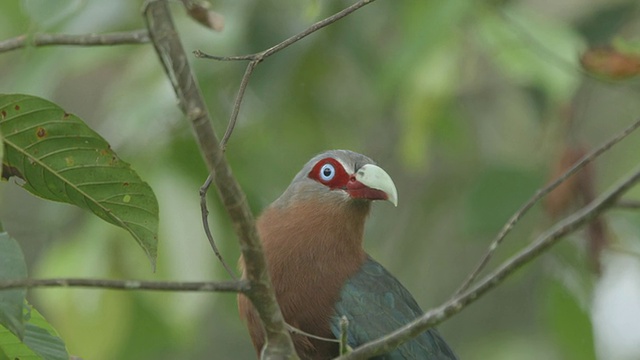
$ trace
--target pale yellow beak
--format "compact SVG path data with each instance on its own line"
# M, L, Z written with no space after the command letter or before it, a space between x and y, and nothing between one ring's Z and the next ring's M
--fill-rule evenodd
M395 206L397 206L398 198L396 186L390 176L381 168L372 164L366 164L359 169L355 175L357 181L370 188L384 192L387 196L387 200L391 202Z

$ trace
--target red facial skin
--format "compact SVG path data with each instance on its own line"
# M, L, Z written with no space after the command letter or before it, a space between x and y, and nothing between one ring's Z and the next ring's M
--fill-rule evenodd
M384 192L380 190L371 188L358 181L355 174L349 174L344 168L341 163L333 158L326 158L317 162L309 173L308 177L328 187L332 190L344 190L353 198L357 199L380 200L388 200L388 195ZM331 164L334 168L335 174L330 180L324 180L321 175L322 167L327 164Z

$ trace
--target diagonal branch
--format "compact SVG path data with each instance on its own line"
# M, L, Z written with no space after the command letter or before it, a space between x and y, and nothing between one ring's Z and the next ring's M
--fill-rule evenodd
M354 359L367 359L376 355L383 354L458 313L485 294L499 285L509 276L539 256L566 236L587 223L609 208L614 207L616 202L623 194L640 181L640 169L636 169L633 173L600 197L578 211L569 216L541 235L530 245L511 258L481 282L461 295L457 295L442 305L427 312L423 316L385 336L361 346L349 354L336 358L341 360Z
M216 186L222 202L232 221L241 246L242 254L246 262L246 277L252 287L246 294L256 309L264 326L267 342L263 354L263 358L296 359L295 350L276 299L266 266L266 262L261 244L255 226L255 221L247 203L246 197L232 173L213 130L210 117L201 93L193 76L184 50L172 20L166 0L151 0L146 3L143 11L152 41L178 98L181 109L185 113L195 132L201 152L209 169L213 171L213 182Z
M602 145L586 155L558 178L545 187L537 191L509 220L503 227L495 239L493 240L484 256L462 285L453 296L456 296L464 292L473 282L488 263L491 258L508 233L512 230L518 221L541 199L556 188L571 176L601 155L630 134L640 126L640 118L638 120Z
M235 127L238 115L245 91L253 71L258 64L270 56L301 40L307 36L347 16L364 6L376 0L361 0L339 12L315 23L302 32L292 36L277 44L269 48L258 53L246 55L226 57L206 54L198 49L193 52L196 57L223 61L246 60L250 61L242 78L238 93L235 100L234 106L227 129L222 139L221 144L223 151L226 149L226 145Z
M5 52L31 46L37 47L61 45L74 46L104 46L134 44L144 44L150 42L147 29L144 29L125 32L117 32L101 34L83 34L79 35L63 34L36 34L32 36L22 35L9 39L0 42L0 52Z
M376 0L361 0L329 17L315 23L305 30L288 38L281 42L265 50L258 53L238 56L222 56L210 55L198 50L194 51L194 53L197 57L222 61L235 61L240 60L261 61L272 55L297 42L309 35L345 17L366 5L375 1Z
M128 280L98 279L74 278L52 278L50 279L31 279L9 280L0 281L0 291L4 290L20 288L61 287L78 287L99 289L122 290L172 291L187 292L235 292L244 293L250 290L249 282L245 280L222 282L192 282L170 281L150 281Z

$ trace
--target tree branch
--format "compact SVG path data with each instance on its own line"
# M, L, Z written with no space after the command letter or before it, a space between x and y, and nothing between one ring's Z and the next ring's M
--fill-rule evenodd
M521 218L541 199L574 174L601 155L630 134L640 126L640 118L637 121L609 140L599 147L592 151L575 164L547 186L537 191L508 221L503 227L497 236L491 243L487 251L476 267L471 273L462 285L454 294L454 296L458 295L464 292L473 282L488 263L503 240Z
M150 42L147 29L142 29L125 32L117 32L101 34L84 34L80 35L62 34L36 34L31 37L27 35L22 35L9 39L0 42L0 52L5 52L31 46L37 47L58 45L79 46L104 46L134 44L142 44Z
M385 336L361 346L350 353L337 359L343 360L352 359L365 359L385 353L456 314L488 292L499 285L509 276L539 256L544 252L557 243L564 237L587 223L609 208L614 206L619 197L640 181L640 169L636 169L633 173L605 194L566 218L541 235L530 245L511 258L495 271L470 290L460 295L455 296L444 304L427 312L423 316Z
M237 56L222 56L210 55L198 50L194 50L194 55L197 57L222 61L236 61L240 60L261 61L272 55L297 42L309 35L343 18L364 6L375 1L376 0L361 0L337 13L329 17L315 23L305 30L297 34L292 36L281 42L263 51L253 54Z
M0 281L0 290L5 290L17 288L61 287L79 287L99 289L122 290L172 291L187 292L237 292L244 293L250 291L250 285L248 281L243 280L224 282L186 282L123 280L101 279L71 278L54 278L50 279L22 279L16 280Z
M196 134L199 146L209 169L213 171L213 179L223 204L231 219L239 239L241 251L246 263L246 277L252 286L246 294L256 309L264 326L267 341L262 353L264 359L298 359L276 299L266 266L262 245L258 237L253 216L247 203L246 197L233 175L221 149L212 127L210 117L201 93L193 76L183 48L172 20L166 0L149 0L143 10L152 41L179 100L180 107L190 121Z
M625 209L634 210L640 209L640 201L634 200L621 200L616 203L616 207L621 209Z

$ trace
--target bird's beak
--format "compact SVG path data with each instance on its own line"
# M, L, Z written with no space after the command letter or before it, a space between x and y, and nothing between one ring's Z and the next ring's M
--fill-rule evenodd
M347 192L354 198L362 198L372 200L388 200L397 207L397 191L394 183L390 176L381 168L372 164L366 164L359 169L349 182L347 186Z

